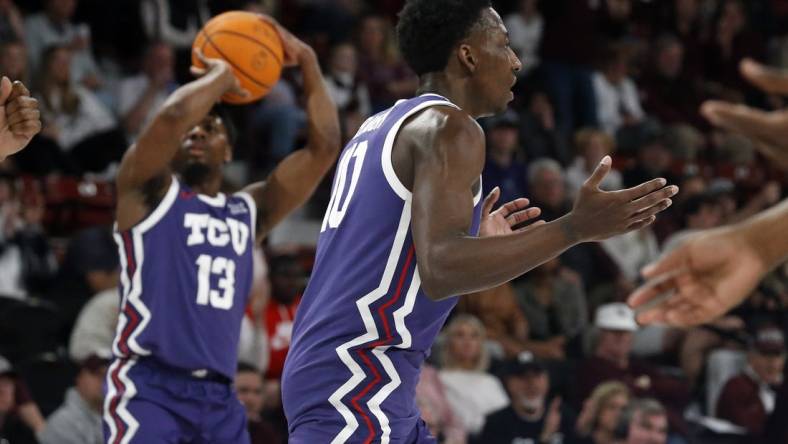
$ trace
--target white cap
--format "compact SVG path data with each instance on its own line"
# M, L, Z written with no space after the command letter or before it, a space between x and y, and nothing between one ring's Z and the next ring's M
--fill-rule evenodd
M5 358L2 356L0 356L0 374L3 374L13 372L13 368L9 361Z
M639 327L635 319L635 313L629 306L623 303L609 303L597 308L595 320L595 326L602 329L612 330L627 331L633 332L638 330Z

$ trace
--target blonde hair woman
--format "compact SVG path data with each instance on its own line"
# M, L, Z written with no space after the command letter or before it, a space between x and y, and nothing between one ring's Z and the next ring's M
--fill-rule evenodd
M463 314L455 317L445 329L445 340L441 352L442 367L439 376L444 386L447 399L454 413L460 420L469 434L474 435L480 433L487 415L507 406L509 402L505 389L497 378L485 372L489 364L489 356L484 347L485 337L485 329L479 319L471 315Z
M615 381L599 384L585 402L583 408L576 425L577 435L585 439L584 443L593 444L604 444L613 442L616 427L623 411L629 403L631 396L629 389L623 384Z

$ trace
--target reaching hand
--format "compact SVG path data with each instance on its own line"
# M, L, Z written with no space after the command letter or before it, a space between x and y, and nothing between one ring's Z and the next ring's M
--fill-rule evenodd
M671 197L677 194L678 186L666 186L666 179L656 179L626 190L607 192L601 190L599 186L611 169L612 158L605 156L597 168L581 188L568 221L571 234L581 241L599 241L621 234L646 227L655 221L656 215L672 205Z
M748 107L749 106L719 101L707 101L701 108L702 114L714 125L749 137L756 141L756 148L784 167L788 167L788 110L780 110L768 112ZM740 69L743 76L766 93L780 95L788 95L788 72L782 72L759 64L749 59L745 59L740 65Z
M529 208L529 200L524 198L517 199L502 206L497 210L492 213L492 209L500 197L501 192L499 187L495 187L485 199L482 210L480 231L479 236L483 237L503 235L515 232L514 227L521 224L534 219L541 214L541 210L535 207ZM528 226L515 231L524 231L539 225L544 224L544 221L538 221Z
M26 87L20 81L11 82L6 76L0 80L0 160L23 149L41 129L40 113L38 107L38 101L31 97Z
M644 270L643 275L648 279L647 283L633 293L629 299L629 305L638 310L637 321L643 324L661 323L679 327L695 326L714 320L743 301L757 285L767 268L751 245L742 238L740 231L728 227L693 235L679 247ZM660 299L667 292L667 297Z

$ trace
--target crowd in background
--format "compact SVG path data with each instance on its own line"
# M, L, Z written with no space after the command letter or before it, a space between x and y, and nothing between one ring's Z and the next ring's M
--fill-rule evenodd
M663 176L682 190L654 226L603 242L578 246L509 284L461 299L424 368L416 400L433 434L443 443L709 443L767 442L788 423L788 412L774 412L776 394L783 389L788 328L788 264L773 271L740 307L712 324L686 330L638 326L624 299L640 283L639 270L694 231L735 223L778 202L785 194L787 177L757 154L750 140L714 130L700 115L699 106L705 99L721 99L771 109L783 108L785 98L761 94L742 79L737 66L745 56L788 69L788 0L494 0L509 31L510 44L523 62L509 111L481 122L487 134L487 159L483 175L484 192L501 187L501 202L527 196L548 222L568 212L575 194L603 156L613 154L614 167L601 186L611 191ZM114 0L0 0L0 74L27 84L41 105L43 130L26 150L0 164L0 443L101 443L102 385L118 315L119 257L112 235L114 199L113 180L119 159L171 91L189 80L191 42L202 24L216 13L235 8L270 14L316 48L347 141L368 117L417 92L418 81L398 54L394 28L403 0ZM248 412L253 444L284 442L287 432L278 386L301 293L308 282L319 225L330 189L326 182L303 212L276 230L255 258L255 282L242 331L236 390ZM302 142L305 123L297 74L287 71L263 101L231 110L240 136L225 186L229 189L267 172Z

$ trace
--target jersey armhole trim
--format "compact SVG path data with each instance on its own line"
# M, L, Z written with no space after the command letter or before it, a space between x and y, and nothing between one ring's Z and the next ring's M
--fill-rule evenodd
M246 203L250 210L250 217L253 243L255 246L257 243L257 220L256 220L258 209L255 201L251 194L245 191L241 191L234 194L236 196L243 199Z
M447 106L459 109L459 107L444 99L445 100L431 100L420 104L409 111L396 122L387 133L384 143L381 156L381 162L384 175L388 183L395 193L403 200L408 200L413 194L402 184L393 168L392 153L393 146L400 128L409 117L416 113L433 106Z
M180 184L176 176L172 174L171 178L171 182L165 195L153 211L142 220L127 231L143 234L155 226L166 214L173 205L178 195L180 188ZM117 223L114 223L113 231L118 232L117 227Z

